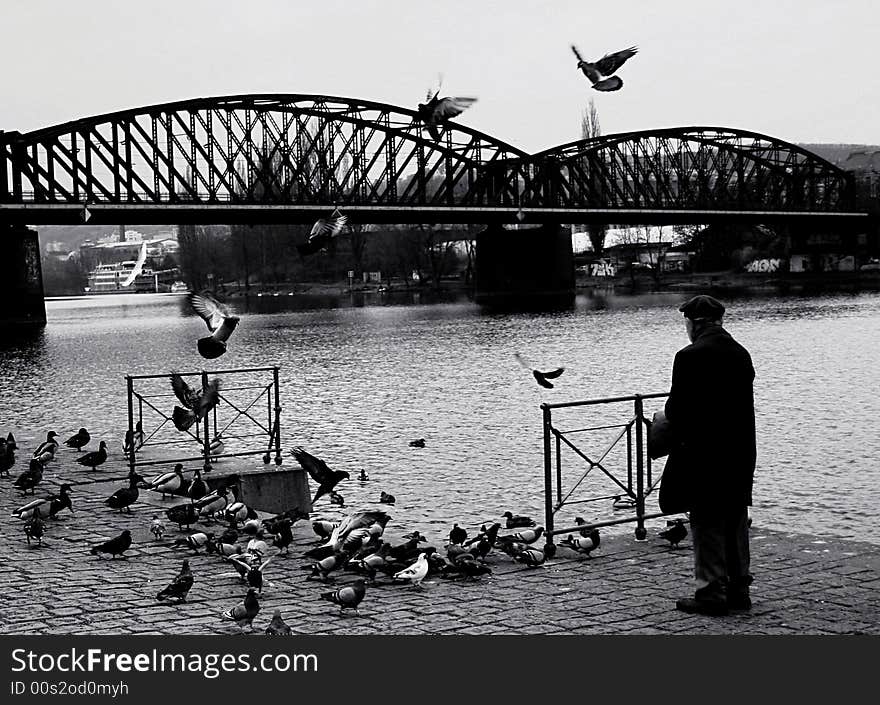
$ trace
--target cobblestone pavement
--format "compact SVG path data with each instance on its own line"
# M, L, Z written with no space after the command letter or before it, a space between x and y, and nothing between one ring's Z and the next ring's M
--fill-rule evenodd
M753 611L716 619L676 612L673 600L691 592L692 555L689 537L675 550L656 535L662 523L649 524L648 541L636 542L632 535L604 536L600 547L589 558L563 548L542 567L528 568L495 551L488 558L494 573L473 582L429 577L420 589L393 584L369 587L359 614L342 614L337 606L319 598L320 593L354 578L346 573L330 584L309 578L302 552L317 543L309 521L297 522L289 556L276 556L266 569L260 612L254 622L254 634L261 634L276 607L298 634L880 634L880 547L871 544L752 528ZM22 521L9 515L26 500L12 486L13 478L26 467L20 459L10 478L0 478L0 506L6 518L0 529L5 558L0 569L0 588L8 599L0 617L0 634L235 634L240 628L220 617L223 610L241 601L245 589L237 574L220 557L169 545L186 533L166 521L168 532L160 542L149 533L150 518L182 500L143 491L131 513L118 514L102 503L122 482L126 470L119 464L99 474L103 481L73 485L74 514L64 511L57 520L48 520L44 548L28 547ZM154 595L175 576L184 557L189 559L196 581L186 603L174 606L157 602ZM126 529L131 529L134 543L123 560L90 555L89 547ZM36 496L57 490L60 479L50 466ZM442 550L442 535L428 537ZM401 537L389 533L386 537L398 543Z

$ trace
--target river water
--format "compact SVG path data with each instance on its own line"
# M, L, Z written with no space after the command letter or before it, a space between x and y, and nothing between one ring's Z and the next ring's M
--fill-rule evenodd
M389 510L397 527L417 528L434 540L444 536L454 521L471 528L506 511L543 517L542 403L667 391L674 352L687 343L677 294L641 296L581 295L570 310L547 313L491 313L464 299L429 304L376 296L372 299L271 297L231 300L242 319L225 356L213 362L199 358L194 341L207 333L203 322L188 311L185 296L141 294L47 300L47 327L33 338L0 343L0 432L14 431L24 454L52 428L65 437L84 425L118 457L127 420L125 375L280 365L283 442L285 449L298 444L353 477L339 486L349 508L375 505L381 490L394 494L398 502ZM880 484L880 435L875 424L880 412L876 375L880 361L880 293L802 297L755 296L727 301L726 327L752 354L757 374L755 390L758 440L754 517L759 526L880 542L874 494ZM625 421L631 406L558 412L553 421L571 431ZM580 515L595 521L622 516L605 500L563 507L556 526ZM570 435L589 458L600 458L617 432L614 428ZM553 390L541 389L515 359L515 351L539 368L566 367ZM597 468L571 494L572 501L607 495L614 488ZM565 493L587 468L572 451L563 454ZM624 480L622 447L614 446L602 465ZM65 455L59 473L74 476L86 472ZM230 449L243 450L250 441L231 432ZM325 500L320 500L315 512L332 514ZM425 438L425 449L408 446L416 438ZM362 468L370 476L368 483L355 480ZM159 422L144 416L148 433Z

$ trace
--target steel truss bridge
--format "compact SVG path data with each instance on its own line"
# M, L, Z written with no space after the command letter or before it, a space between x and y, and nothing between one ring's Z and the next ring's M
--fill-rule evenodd
M414 110L381 103L321 95L259 94L185 100L90 117L26 133L0 131L0 224L203 223L309 222L337 206L357 222L524 223L557 222L705 223L721 220L771 221L809 218L852 223L868 218L856 207L854 182L848 173L797 145L749 131L719 127L682 127L600 136L532 154L470 128L450 121L435 142Z

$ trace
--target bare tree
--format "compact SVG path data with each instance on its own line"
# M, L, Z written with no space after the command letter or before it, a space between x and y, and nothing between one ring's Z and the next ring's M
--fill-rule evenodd
M581 120L581 133L582 139L590 139L602 135L598 112L593 99L590 99L588 104L582 113ZM603 252L607 228L607 224L591 223L587 225L587 233L596 256L600 256Z

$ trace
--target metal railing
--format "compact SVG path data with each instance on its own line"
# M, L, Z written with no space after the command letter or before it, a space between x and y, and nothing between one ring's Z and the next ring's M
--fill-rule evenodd
M566 403L542 404L545 501L545 532L548 546L554 547L553 537L560 534L575 533L586 529L632 522L636 523L635 535L637 540L644 540L647 534L644 523L646 519L662 517L663 513L646 514L644 501L658 487L662 475L653 477L651 460L647 452L647 439L645 433L651 422L645 415L644 400L668 397L668 392L595 399ZM555 528L555 516L562 507L573 504L606 500L625 496L634 503L635 515L619 519L592 522L564 528ZM608 405L632 404L632 415L622 422L564 430L554 425L553 411L567 408ZM589 496L584 499L572 499L574 493L596 469L622 492L616 495ZM563 467L562 458L564 448L570 451L588 467L563 495ZM598 431L613 432L611 440L598 455L591 455L578 445L581 435ZM621 444L625 444L625 479L619 466L612 466L607 459L613 450L620 450Z
M190 429L181 432L174 426L172 414L162 408L163 400L169 398L174 400L169 406L179 405L175 395L170 389L171 374L145 375L126 375L129 437L133 438L139 421L144 434L143 440L131 449L127 458L130 472L141 466L189 462L201 459L205 471L212 470L212 462L224 458L263 454L263 463L269 464L273 451L276 465L282 465L280 419L279 366L176 373L183 378L198 377L202 389L206 388L210 377L215 378L222 375L224 383L219 391L217 404L203 418L195 421L195 433ZM177 457L143 460L138 459L138 453L146 446L173 446L182 444L199 447L197 453ZM211 452L212 441L219 437L224 438L224 446L228 440L245 441L254 438L264 438L265 442L256 449L240 450L236 452ZM143 388L148 380L161 380L169 382L166 391L150 393ZM245 400L233 400L230 393L252 391L254 396ZM244 384L228 384L229 378L244 375L251 377ZM149 431L143 428L145 412L157 422ZM255 408L265 398L265 423L261 420ZM161 433L168 425L177 434L171 439L161 437ZM269 381L259 380L260 373L272 373ZM248 424L250 433L243 433L239 430L243 422ZM232 429L238 424L239 429Z

